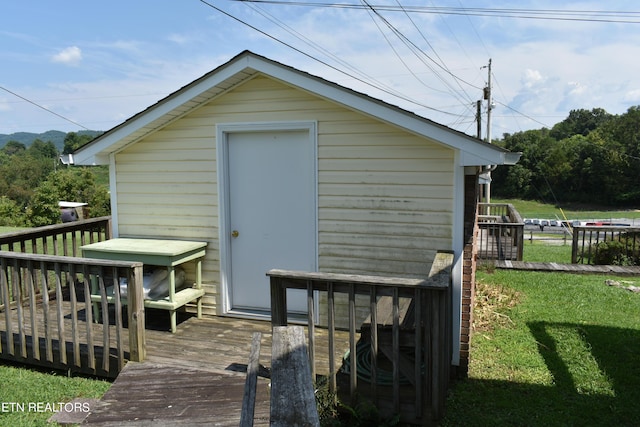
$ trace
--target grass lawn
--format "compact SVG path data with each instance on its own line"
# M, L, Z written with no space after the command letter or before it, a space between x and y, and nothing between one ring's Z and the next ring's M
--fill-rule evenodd
M476 319L471 344L471 359L468 379L457 382L452 389L447 404L447 414L442 426L545 426L549 425L586 426L640 426L640 294L604 285L609 276L581 275L496 270L478 272L477 306L474 315Z
M571 250L572 252L571 240L565 245L561 243L555 244L549 244L535 239L532 241L527 239L526 235L523 244L523 261L530 262L553 262L571 264Z
M22 230L26 229L27 228L14 227L4 226L0 226L0 234L13 233Z
M23 426L51 426L46 421L54 413L48 410L40 412L27 410L30 403L41 404L41 408L46 409L48 404L50 408L68 402L77 397L100 398L108 389L111 382L80 377L68 377L60 373L44 372L0 363L0 406L0 420L0 426L10 426L14 427ZM21 404L25 407L25 411L20 411L17 404ZM12 405L16 410L11 410Z
M556 206L552 204L547 204L535 201L530 201L511 199L492 199L492 203L511 203L516 208L523 218L563 219L560 207L569 220L612 219L620 218L637 219L636 224L640 222L640 210L636 209L622 210L614 210L606 209L590 206Z

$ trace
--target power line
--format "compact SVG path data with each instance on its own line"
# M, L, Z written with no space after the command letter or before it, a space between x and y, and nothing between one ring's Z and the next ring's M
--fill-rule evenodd
M60 118L64 120L82 128L86 130L90 130L88 128L64 116L49 109L14 92L0 85L0 89L1 89L23 100Z
M464 90L460 84L461 79L452 73L446 66L442 60L438 57L442 65L436 61L413 42L396 27L377 10L365 0L361 0L363 4L368 6L367 10L372 18L376 26L387 42L390 47L393 51L398 59L414 78L424 86L429 88L417 75L414 71L404 60L379 26L374 17L376 17L386 25L392 33L396 35L401 42L441 81L444 86L448 88L451 95L457 98L461 105L466 106L470 101L460 98L451 84L432 67L424 58L426 58L431 62L451 76L461 89L462 93L470 99L468 94ZM461 121L464 117L459 115L457 122Z
M383 92L416 105L427 109L433 111L447 115L451 115L455 116L455 114L445 111L439 110L414 100L395 91L390 90L384 87L377 86L361 78L349 73L298 48L284 41L233 15L221 9L205 0L198 0L203 4L242 24L279 43L299 53L340 73Z
M549 127L547 124L543 123L538 120L523 113L510 106L499 101L495 102L509 109L518 114L543 126L544 127Z
M397 91L358 69L354 66L325 49L320 45L289 26L268 12L253 4L248 4L248 6L261 15L303 42L317 51L331 58L338 63L365 79L367 79L371 82L370 85L374 87L384 87L391 93L395 93L397 97L401 98L404 96ZM410 101L418 106L420 104L417 100Z
M416 13L456 15L488 16L508 18L552 20L594 22L640 24L640 12L631 11L585 10L541 9L495 8L453 7L418 6L372 5L378 10L402 12L406 11ZM366 9L364 5L360 4L294 1L274 0L228 0L235 2L246 2L276 4L293 6L314 7L344 8L349 9Z

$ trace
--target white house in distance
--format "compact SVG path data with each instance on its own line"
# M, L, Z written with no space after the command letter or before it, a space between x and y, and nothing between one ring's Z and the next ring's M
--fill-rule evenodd
M473 221L478 172L483 165L514 165L521 155L481 141L397 107L245 50L234 58L110 130L74 153L75 165L109 165L114 236L182 239L208 242L203 268L203 281L206 291L203 303L204 314L262 318L269 315L270 295L266 271L272 268L418 278L427 276L436 251L447 250L455 253L453 296L454 364L458 366L469 326L463 320L463 291L463 252L468 239L469 218Z

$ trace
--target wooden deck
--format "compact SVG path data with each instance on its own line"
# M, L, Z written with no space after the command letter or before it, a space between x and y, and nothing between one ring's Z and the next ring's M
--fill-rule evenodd
M552 263L535 263L519 261L499 260L494 262L497 269L509 269L535 271L557 272L561 272L577 274L605 274L621 276L636 276L640 275L640 267L636 266L593 265L577 264Z
M262 332L260 360L261 367L256 400L255 425L268 425L270 403L269 398L268 380L271 361L271 322L222 317L205 317L199 320L193 315L179 312L177 332L171 334L169 317L166 311L146 309L146 360L142 363L129 362L121 372L101 401L97 403L84 423L101 426L130 425L219 425L223 426L238 425L243 396L246 368L250 352L253 332ZM328 334L323 329L316 327L316 372L320 375L328 375ZM343 355L348 348L348 333L337 331L336 363L341 364ZM43 360L40 365L54 368L55 364ZM27 354L33 354L32 344L27 341ZM81 348L81 357L86 358L86 346ZM6 336L3 336L2 348L6 350ZM70 323L70 313L66 311L65 316ZM101 354L103 349L96 349L96 354ZM84 318L80 314L79 319L84 323ZM0 316L0 324L5 316ZM75 357L71 352L68 357Z
M495 229L481 229L478 236L478 256L480 259L491 260L517 260L519 255L519 250L518 246L514 244L514 237L507 235L503 235Z

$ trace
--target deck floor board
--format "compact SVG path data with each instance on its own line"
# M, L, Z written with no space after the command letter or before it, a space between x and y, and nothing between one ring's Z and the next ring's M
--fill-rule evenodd
M640 267L636 266L591 265L556 263L551 262L545 263L539 263L519 261L501 260L496 260L495 267L501 269L508 269L534 271L561 272L579 274L603 274L625 276L636 276L640 275Z
M182 425L198 425L237 426L240 418L244 388L245 376L234 372L217 373L167 364L160 364L151 362L133 363L127 364L110 389L94 407L84 423L92 426L141 425L167 426ZM261 378L258 382L254 426L269 425L269 413L270 409L268 387L268 380Z

